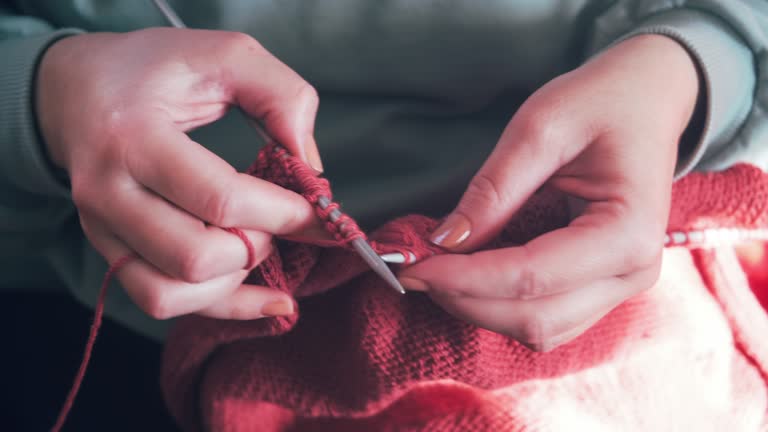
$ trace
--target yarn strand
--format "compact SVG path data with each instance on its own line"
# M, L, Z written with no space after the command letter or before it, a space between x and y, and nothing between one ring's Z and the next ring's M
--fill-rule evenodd
M72 408L75 399L78 393L85 375L102 322L106 296L107 291L111 280L116 273L129 262L137 256L131 253L119 259L110 266L103 279L95 309L93 318L87 342L85 346L83 356L72 386L60 411L55 424L52 428L50 432L59 432L63 426Z
M75 400L83 381L103 319L106 296L110 282L115 275L119 271L128 263L138 256L133 253L119 259L111 265L105 274L101 285L98 298L95 306L93 318L89 334L80 365L77 372L72 385L58 416L56 422L50 432L59 432L63 426L73 406ZM243 242L247 250L247 259L246 268L250 270L256 263L256 254L253 244L243 231L237 228L224 228L224 230L238 236Z

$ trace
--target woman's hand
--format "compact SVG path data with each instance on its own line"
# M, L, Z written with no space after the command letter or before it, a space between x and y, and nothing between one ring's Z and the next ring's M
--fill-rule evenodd
M111 263L133 251L141 257L123 268L118 276L130 296L148 315L162 319L195 312L226 319L247 319L293 313L293 302L287 295L261 287L241 285L247 273L247 250L242 240L219 227L241 227L256 250L256 264L270 253L271 235L292 233L310 226L315 219L312 207L299 195L262 180L235 171L229 164L190 139L185 132L221 118L230 106L239 105L252 117L262 119L271 135L318 171L322 170L313 134L318 98L314 89L247 35L231 32L169 29L152 29L124 34L91 34L63 39L52 46L45 55L38 71L36 104L39 124L52 161L69 173L74 201L79 211L81 224L88 239Z
M537 188L545 182L586 203L583 211L566 227L543 235L522 246L467 254L451 254L434 257L401 272L402 282L408 288L428 292L435 301L452 314L476 325L509 335L535 350L549 350L576 337L623 301L653 285L658 278L679 138L690 120L698 93L698 75L693 61L681 45L665 36L643 35L622 42L577 69L548 83L528 100L510 122L491 156L474 178L456 209L433 234L432 241L456 252L471 251L498 234L512 216Z

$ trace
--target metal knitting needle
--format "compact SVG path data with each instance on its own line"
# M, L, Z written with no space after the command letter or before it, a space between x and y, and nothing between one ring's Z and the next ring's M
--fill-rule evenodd
M402 294L406 294L404 289L386 263L371 247L364 238L355 238L350 243L357 253L371 268L376 273L381 277L396 291ZM164 0L152 0L157 8L169 23L176 28L187 28L183 21L168 3ZM241 112L248 123L260 136L266 143L275 142L258 121L247 115L241 109ZM326 196L318 196L318 203L319 207L324 210L332 203ZM332 222L336 222L343 214L337 209L334 209L328 213ZM405 258L403 255L403 262L405 262Z
M164 0L152 0L157 8L171 25L172 26L178 28L186 28L186 26L170 5Z
M355 250L359 255L371 268L375 272L381 277L393 288L401 294L405 294L405 290L385 262L371 247L364 238L354 238L350 243ZM332 203L326 196L318 196L318 203L319 207L324 210ZM329 213L330 222L336 222L342 217L342 213L337 209L332 209Z

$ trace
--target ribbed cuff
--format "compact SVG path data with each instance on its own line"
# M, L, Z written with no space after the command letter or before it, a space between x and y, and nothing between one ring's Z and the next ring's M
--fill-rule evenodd
M680 177L693 169L706 154L714 154L727 145L745 120L753 104L756 81L756 74L754 61L751 51L735 32L720 19L710 14L690 9L676 9L658 14L640 23L640 25L611 44L612 45L637 35L646 34L656 34L668 36L683 45L697 64L703 84L704 93L698 97L705 98L705 111L703 125L699 125L700 135L688 137L694 142L682 143L675 176Z
M59 39L81 33L74 29L65 29L54 32L23 38L0 40L0 55L3 59L3 66L0 70L0 175L5 176L8 182L25 191L40 195L58 197L69 197L70 191L49 161L37 127L34 106L35 77L38 64L46 49Z

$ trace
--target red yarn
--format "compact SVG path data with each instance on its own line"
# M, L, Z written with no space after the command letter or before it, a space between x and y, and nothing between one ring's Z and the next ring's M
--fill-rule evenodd
M319 218L326 222L325 227L334 237L337 241L336 245L344 245L357 238L365 238L365 235L354 220L343 213L336 221L332 221L330 215L335 210L340 210L340 205L331 201L332 196L328 180L317 176L304 162L290 155L286 149L275 144L270 144L260 152L255 163L246 172L269 180L276 184L297 192L304 196L313 206ZM325 197L331 202L324 210L318 202L321 197Z
M72 385L58 416L56 422L50 431L54 432L58 432L63 426L71 410L84 378L93 350L94 345L99 332L102 321L107 290L112 279L125 265L137 257L136 255L132 253L119 259L110 266L104 276L100 289L94 312L94 316L81 362ZM224 228L225 230L238 236L245 244L247 251L247 261L246 268L252 268L255 264L255 249L251 241L240 229L234 228Z
M58 432L63 426L72 407L85 375L93 349L102 321L105 300L107 289L112 278L122 267L136 257L133 253L119 259L110 266L103 279L96 305L94 312L94 316L81 362L72 385L58 416L55 425L51 428L52 432Z
M344 217L328 226L337 241L317 246L278 241L274 253L251 272L248 281L288 292L301 300L301 321L297 315L242 322L191 316L179 320L167 341L163 362L162 385L169 408L183 429L304 431L327 430L559 430L564 429L657 430L677 426L700 430L758 430L766 427L768 345L763 340L768 331L768 320L755 300L729 248L697 251L694 259L683 249L667 249L662 277L656 287L618 307L581 337L550 353L534 353L508 338L454 319L421 294L393 295L346 246L351 236L363 234L350 218ZM679 236L710 230L711 236L680 244L698 248L714 246L723 233L757 235L768 226L768 176L752 166L738 165L723 173L690 175L675 184L669 231ZM302 194L315 205L321 195L331 199L329 184L278 147L267 147L248 172ZM537 235L568 224L567 204L561 196L545 193L535 196L488 248L523 243ZM370 237L376 251L409 253L420 259L442 252L425 239L438 222L414 215L388 223ZM68 410L83 374L79 373L58 425ZM98 328L93 328L81 371L83 372ZM99 320L103 309L103 292L96 313ZM675 393L659 404L664 391ZM317 214L327 220L329 208ZM707 398L719 396L717 405Z
M334 210L340 210L339 204L331 202L324 210L317 205L319 197L331 198L330 186L327 180L317 177L304 163L293 157L282 147L272 144L263 150L249 172L258 171L268 173L275 183L296 190L300 190L305 198L314 205L318 216L327 222L325 226L337 241L326 245L344 246L356 238L366 237L354 220L342 213L336 221L330 221L330 213ZM112 277L126 264L135 257L135 254L130 254L118 260L110 266L104 277L94 312L94 317L82 360L72 386L51 431L58 432L66 421L84 377L102 321L106 293ZM250 269L256 264L254 246L244 232L237 228L230 227L222 229L238 236L247 248L247 262L245 268ZM267 283L275 288L280 283L270 279L269 275L263 274Z
M247 269L251 269L256 263L255 255L256 257L255 249L252 243L242 230L235 228L224 228L225 231L232 233L238 236L243 242L246 247L247 253L247 261L245 267Z
M401 297L390 292L356 255L343 248L279 242L273 254L251 273L250 280L290 293L300 301L301 315L244 322L188 316L178 321L167 340L161 381L169 408L184 430L263 431L370 430L444 431L529 430L760 430L766 426L768 351L768 320L755 300L730 248L700 249L694 257L684 248L667 248L661 279L655 288L622 304L575 341L549 353L534 353L509 338L454 319L418 292ZM683 243L689 247L707 248L721 244L721 239L760 234L768 225L765 203L768 176L756 168L740 164L721 174L692 174L675 184L669 235L691 235L696 241ZM548 191L534 197L488 248L522 243L568 223L567 200ZM425 239L438 222L416 215L390 222L369 236L377 252L409 252L421 258L441 252ZM308 194L291 174L290 158L271 159L264 152L251 173L310 196L330 192L314 184ZM709 234L701 239L693 234L706 229Z

